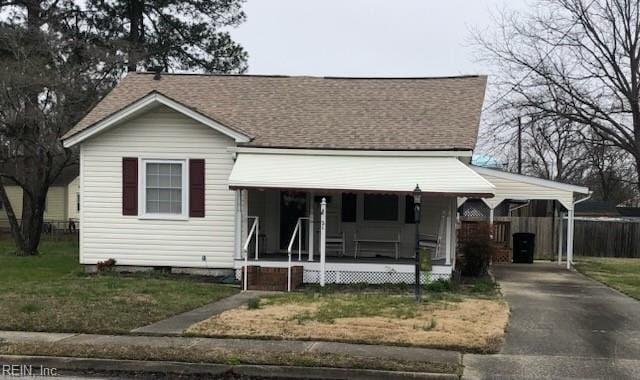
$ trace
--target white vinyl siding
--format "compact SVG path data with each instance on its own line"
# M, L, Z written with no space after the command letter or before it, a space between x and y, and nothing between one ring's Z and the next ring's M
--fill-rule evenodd
M233 159L227 149L235 144L233 140L210 128L165 107L160 107L91 138L81 144L82 203L81 264L93 264L112 257L121 265L232 268L233 264L234 241L235 193L228 189L228 177L233 165ZM205 159L205 217L180 220L161 220L122 215L122 157L137 157L141 159L174 160Z

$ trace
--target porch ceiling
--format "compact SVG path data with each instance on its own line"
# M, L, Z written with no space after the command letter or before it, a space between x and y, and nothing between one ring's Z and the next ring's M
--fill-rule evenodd
M358 191L407 194L412 192L416 185L419 185L424 194L459 196L492 197L494 193L494 186L455 157L385 156L290 154L239 153L229 179L229 187L233 189L243 189L247 188L334 191Z

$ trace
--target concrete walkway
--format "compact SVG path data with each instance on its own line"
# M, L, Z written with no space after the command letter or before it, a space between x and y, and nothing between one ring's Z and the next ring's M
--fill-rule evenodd
M511 316L503 349L499 355L464 355L463 362L465 366L464 379L556 379L560 378L601 379L637 379L640 372L640 303L578 273L568 271L553 263L537 263L533 265L502 265L494 267L494 272L511 310Z
M131 331L133 333L146 335L175 336L181 335L187 328L196 323L207 319L228 310L236 308L245 304L251 299L264 295L273 294L273 292L251 291L247 291L230 296L195 309L143 327L137 328Z
M123 336L88 334L70 334L4 331L0 331L0 342L11 343L51 343L65 345L76 345L84 347L90 346L102 348L113 346L120 348L126 347L165 348L191 350L207 350L220 349L238 351L262 351L280 353L303 353L338 354L351 357L371 359L394 360L412 362L432 363L444 368L457 369L461 362L461 356L458 352L420 348L353 344L311 341L302 341L234 339L226 339L183 337L135 336ZM440 378L458 377L456 375L448 375L444 374L435 377ZM95 362L101 359L77 359ZM133 368L139 368L140 364L133 364ZM4 356L0 359L7 360Z

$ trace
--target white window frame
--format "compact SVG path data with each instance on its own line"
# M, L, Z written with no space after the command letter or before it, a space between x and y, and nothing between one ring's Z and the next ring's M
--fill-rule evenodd
M139 219L168 220L188 220L189 210L189 201L188 196L189 190L188 186L189 182L188 175L188 159L173 159L139 158L139 168L138 172L139 182L138 198L139 210ZM146 213L146 196L147 192L146 183L146 169L148 163L169 164L181 164L182 170L182 214L158 213Z

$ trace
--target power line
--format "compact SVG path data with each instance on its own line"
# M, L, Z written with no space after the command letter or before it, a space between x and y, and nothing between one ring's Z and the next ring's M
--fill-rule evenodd
M487 106L483 108L481 112L485 112L487 110L491 108L508 96L512 92L530 76L550 55L568 35L578 23L580 19L577 19L566 31L561 37L549 50L539 61L536 65L532 68L515 84L507 91L497 99ZM597 0L592 0L584 10L584 14L594 4Z

